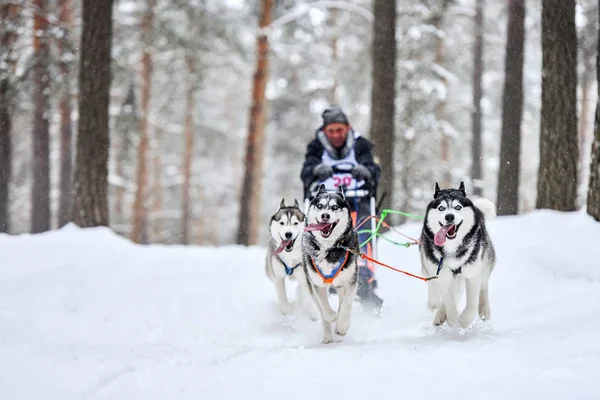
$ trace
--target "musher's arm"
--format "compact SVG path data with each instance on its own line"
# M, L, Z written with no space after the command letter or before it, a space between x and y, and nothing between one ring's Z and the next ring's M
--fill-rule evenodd
M313 140L308 144L307 149L305 156L305 160L301 172L301 180L303 181L305 189L310 186L310 185L315 179L313 171L316 166L321 163L323 151L324 150L322 144L317 140Z

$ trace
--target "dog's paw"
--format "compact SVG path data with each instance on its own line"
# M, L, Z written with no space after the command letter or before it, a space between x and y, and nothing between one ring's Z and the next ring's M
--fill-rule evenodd
M445 309L442 307L437 310L437 311L434 318L433 323L434 326L439 326L446 322L447 317L446 314Z
M343 320L338 320L335 329L335 333L340 336L345 336L349 330L350 326L350 321Z
M334 342L334 339L330 336L324 336L322 339L322 343L325 344L330 344Z
M292 315L294 310L293 306L289 303L282 303L280 304L279 305L280 311L281 311L283 315Z
M480 303L479 308L479 315L482 321L483 320L489 320L490 318L490 311L489 304L486 304L484 305Z
M476 313L475 311L467 309L465 309L460 316L460 327L463 328L468 328L474 320Z

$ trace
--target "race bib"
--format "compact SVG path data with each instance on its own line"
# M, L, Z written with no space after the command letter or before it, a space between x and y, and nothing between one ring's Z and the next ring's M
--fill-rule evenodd
M348 189L361 188L365 181L358 181L349 173L338 173L329 178L323 182L327 191L336 191L340 185Z

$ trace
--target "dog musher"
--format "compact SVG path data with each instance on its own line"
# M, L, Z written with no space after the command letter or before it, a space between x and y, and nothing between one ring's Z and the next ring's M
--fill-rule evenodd
M375 163L371 143L352 128L347 117L341 108L336 105L331 105L322 112L323 124L316 130L316 137L308 144L304 162L301 173L301 179L304 185L304 198L309 199L313 197L319 185L323 183L327 191L336 191L341 185L344 190L347 201L353 212L354 227L371 215L377 187L381 172L381 168ZM359 278L357 294L361 303L379 310L384 302L375 292L377 285L374 274L374 266L361 259L359 266ZM364 254L371 255L372 251L371 243L367 243L360 249ZM359 242L363 243L370 237L368 233L359 234Z

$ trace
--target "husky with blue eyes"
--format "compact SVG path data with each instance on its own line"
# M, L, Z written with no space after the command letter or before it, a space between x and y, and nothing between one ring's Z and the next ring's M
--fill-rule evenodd
M349 331L353 302L357 289L358 274L357 259L359 252L359 246L357 234L354 230L349 206L341 189L333 193L327 192L322 184L308 207L307 216L307 224L302 240L302 259L308 285L315 304L321 315L323 334L322 339L323 343L333 343L332 325L335 321L335 333L340 336L344 336ZM328 292L331 287L335 288L339 298L339 305L337 313L330 306L328 298Z
M436 182L433 199L427 208L419 246L422 265L422 271L425 276L433 276L438 274L438 278L428 282L428 305L430 309L435 310L434 325L441 325L447 321L450 326L459 326L464 328L469 327L478 313L482 320L490 318L490 310L488 292L488 282L495 263L495 251L486 228L486 222L495 217L495 205L489 200L481 198L473 201L467 198L464 184L462 181L458 189L440 189ZM460 315L456 309L463 295L466 286L466 307Z

